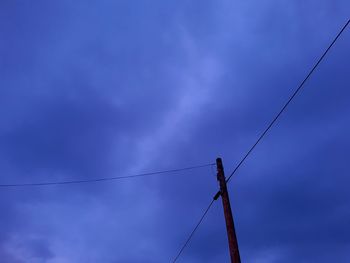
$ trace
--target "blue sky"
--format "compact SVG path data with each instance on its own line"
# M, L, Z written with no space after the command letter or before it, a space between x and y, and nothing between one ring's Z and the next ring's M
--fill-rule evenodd
M216 157L221 156L227 173L231 171L307 73L349 17L350 3L344 0L264 1L123 1L13 1L1 0L0 9L0 183L23 183L47 181L78 180L131 174L214 162ZM350 99L349 54L350 33L348 28L288 109L231 180L229 188L242 260L248 262L348 262L350 247L350 200L348 168ZM207 167L174 175L156 176L120 181L63 186L0 189L0 258L3 263L68 263L74 262L105 263L171 262L218 188L214 169ZM178 262L228 262L229 256L221 202L216 202Z

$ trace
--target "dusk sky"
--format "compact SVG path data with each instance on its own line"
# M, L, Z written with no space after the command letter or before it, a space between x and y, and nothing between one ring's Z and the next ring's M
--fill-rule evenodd
M228 176L303 79L349 18L350 0L285 0L153 1L83 0L36 1L0 0L0 184L13 184L79 180L129 175L212 163L221 156ZM350 28L347 28L292 103L232 178L228 185L242 262L254 263L295 262L350 262L350 138ZM0 263L160 263L172 261L218 189L214 165L193 170L128 179L82 184L0 188ZM190 263L229 262L228 244L221 200L217 200L177 262Z

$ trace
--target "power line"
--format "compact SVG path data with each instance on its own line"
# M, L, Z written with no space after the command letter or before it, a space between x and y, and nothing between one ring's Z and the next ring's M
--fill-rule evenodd
M227 179L226 182L229 182L231 178L236 172L250 154L258 144L263 138L273 125L284 111L290 103L303 87L305 83L309 78L324 58L335 43L346 28L350 22L350 18L339 32L331 43L321 56L313 67L306 76L298 87L290 97L287 101L282 108L274 118L263 132L258 139L249 150L241 160Z
M0 184L0 187L18 187L39 186L64 185L69 184L76 184L87 183L98 182L107 181L118 180L134 178L139 177L143 177L147 176L154 175L169 173L174 173L183 171L196 169L210 166L215 165L212 163L210 164L205 164L176 169L165 170L138 174L122 176L110 177L99 178L82 180L61 181L51 182L26 183L10 184Z
M207 208L198 222L195 227L192 231L187 239L176 256L172 262L175 263L182 253L196 231L202 222L208 212L215 200L216 199L212 199L212 200Z
M258 139L238 164L225 182L227 183L239 168L254 149L257 145L263 138L277 120L293 99L298 93L309 78L332 47L346 28L350 24L350 19L349 19L322 55L310 71L298 87L279 112L263 132ZM194 234L204 219L215 200L217 200L220 195L220 191L218 191L203 214L201 218L189 236L174 260L173 263L177 261L180 256L185 248L189 243Z

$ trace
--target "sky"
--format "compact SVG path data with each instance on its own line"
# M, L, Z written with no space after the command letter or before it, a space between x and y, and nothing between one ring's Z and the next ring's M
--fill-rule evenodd
M226 174L230 173L276 114L349 18L350 2L345 0L215 1L113 1L109 0L91 1L26 1L0 0L0 184L80 180L127 175L213 163L222 156ZM228 185L242 262L348 262L350 257L350 204L348 154L350 147L350 75L350 32L348 28L285 112L233 177ZM156 263L172 261L218 189L215 166L175 173L96 183L34 187L0 188L0 257L2 263ZM199 263L230 262L221 200L217 200L177 262Z

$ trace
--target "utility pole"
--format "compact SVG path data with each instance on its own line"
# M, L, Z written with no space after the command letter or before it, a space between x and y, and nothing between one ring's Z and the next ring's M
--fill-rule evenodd
M241 263L238 245L237 239L235 231L233 218L227 188L226 181L224 173L224 170L221 157L216 159L217 171L217 180L219 181L220 185L220 190L216 196L215 195L214 199L219 197L221 194L223 206L227 232L231 261L231 263Z

